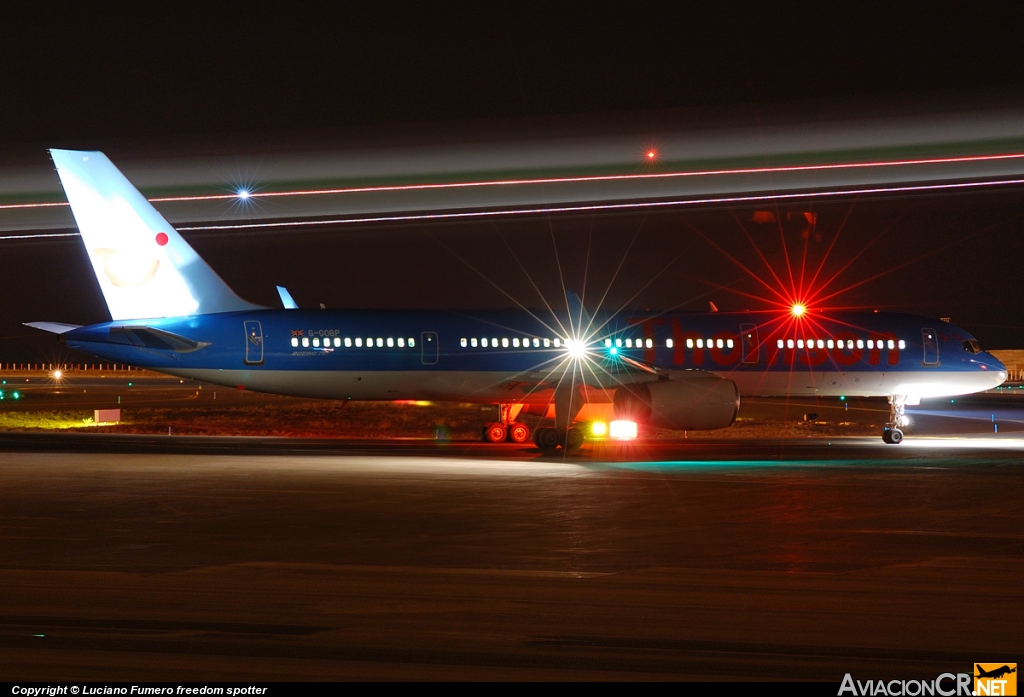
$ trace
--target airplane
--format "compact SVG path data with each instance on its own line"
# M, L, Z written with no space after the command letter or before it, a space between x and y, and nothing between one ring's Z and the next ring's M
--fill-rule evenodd
M742 396L887 397L891 413L881 436L887 444L901 443L907 423L904 407L923 398L952 396L988 390L1006 381L1007 370L965 330L934 318L884 312L832 312L795 305L788 311L727 312L589 313L573 293L567 296L567 311L301 310L284 287L278 287L283 309L268 308L243 300L222 280L102 152L52 149L51 154L112 320L88 326L51 322L26 323L59 335L59 341L76 350L107 360L219 385L281 395L342 400L450 400L498 405L498 418L482 428L485 441L526 443L531 430L517 418L523 413L553 417L553 425L536 428L532 441L544 451L579 449L586 437L584 417L611 413L610 437L636 437L638 424L685 430L726 428L736 419Z
M988 671L984 670L978 663L976 666L978 673L975 677L980 678L992 678L997 679L1009 674L1016 672L1016 667L1012 668L1008 665L1004 665L998 668Z

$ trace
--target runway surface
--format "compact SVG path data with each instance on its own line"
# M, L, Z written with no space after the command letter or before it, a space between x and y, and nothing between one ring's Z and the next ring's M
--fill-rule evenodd
M843 676L923 678L971 669L974 661L1016 661L1024 641L1020 620L1024 542L1022 441L1010 437L920 438L889 448L876 439L672 442L586 448L578 457L542 457L523 447L457 443L164 437L145 436L4 434L0 439L0 541L0 680L218 680L403 678L794 679L839 681Z

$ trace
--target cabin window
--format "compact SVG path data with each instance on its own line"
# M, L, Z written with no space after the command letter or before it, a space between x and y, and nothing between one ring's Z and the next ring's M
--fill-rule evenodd
M405 342L404 338L398 337L397 342L399 347L403 347L405 346Z
M865 345L864 341L860 339L856 341L856 345L857 349L863 349Z
M805 348L804 347L804 343L803 339L798 339L797 342L797 347L801 349Z
M669 338L670 339L666 339L666 347L669 348L673 348L674 344L674 343L673 339Z
M898 342L898 346L901 350L906 348L906 344L905 340L899 340Z
M627 338L625 341L625 344L627 348L632 348L632 340L631 338Z
M303 347L309 347L310 343L309 342L309 338L305 337L303 337L301 342Z
M704 344L703 339L699 338L696 340L696 344L697 348L703 348Z
M509 347L509 339L507 338L502 338L501 343L502 347L506 347L505 348Z
M543 338L543 344L544 348L549 348L551 345L551 340L547 338Z
M730 349L734 348L734 340L732 339L727 339L726 342L726 347Z
M819 349L824 349L825 347L825 343L823 340L819 339L816 342L818 350Z
M415 347L415 339L411 337L407 339L407 346L410 347Z
M867 348L870 349L874 349L874 341L870 339L867 342Z
M344 344L347 348L352 346L352 342L351 338L347 337L344 340Z
M786 344L788 349L793 349L795 345L794 340L790 339L786 341Z
M645 340L645 344L646 348L653 348L653 340L649 338Z
M891 350L895 348L895 344L894 340L888 340L887 343L887 348Z
M834 348L834 342L831 338L826 341L826 347L830 350Z
M694 343L693 339L687 339L686 342L686 347L690 349L694 348Z
M610 348L612 345L612 340L609 338L605 338L604 343L605 347Z
M783 349L785 345L785 344L784 340L780 339L778 340L777 341L777 348L779 349Z
M461 338L460 341L460 346L463 347L467 347L469 342L467 338Z
M320 343L319 338L313 338L313 347L319 347L320 345Z
M293 337L291 340L291 346L293 347L297 347L299 346L299 342L298 338Z
M561 343L559 338L555 338L553 341L553 344L555 348L559 348Z
M520 345L520 341L518 337L514 337L512 341L513 348L514 347L519 347Z
M615 341L615 346L619 348L623 347L623 342L621 338L617 338Z
M538 338L533 338L533 347L538 348L540 347L540 339Z

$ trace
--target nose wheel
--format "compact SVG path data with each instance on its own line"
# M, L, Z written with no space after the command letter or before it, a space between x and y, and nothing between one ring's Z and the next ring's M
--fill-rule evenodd
M885 443L890 444L898 444L902 442L904 435L902 431L898 428L892 428L886 427L883 432L882 438Z

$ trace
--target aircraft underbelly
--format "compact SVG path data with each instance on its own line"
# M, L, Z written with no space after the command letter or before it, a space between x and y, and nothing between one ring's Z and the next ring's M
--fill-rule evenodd
M329 399L376 400L447 400L491 403L529 401L530 386L515 382L507 372L432 371L302 371L193 369L165 372L207 382L256 391L293 396Z
M1001 383L1006 373L949 371L936 370L930 371L899 371L871 372L865 371L801 373L797 372L737 373L719 373L724 377L735 380L742 396L843 396L880 397L892 395L908 395L922 397L956 396L991 389Z

